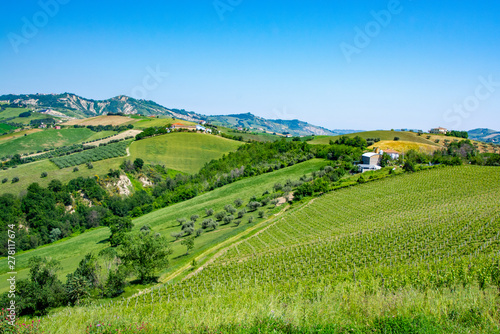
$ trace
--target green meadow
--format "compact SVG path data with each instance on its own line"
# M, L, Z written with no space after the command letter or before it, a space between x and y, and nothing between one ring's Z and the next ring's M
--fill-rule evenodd
M181 132L175 132L170 134L153 137L133 142L130 147L131 159L141 158L148 163L159 163L163 164L168 168L188 173L195 173L201 169L205 163L215 159L220 159L223 155L236 150L243 143L208 134Z
M419 136L415 133L411 132L387 131L380 130L378 131L370 131L348 134L344 135L351 138L358 136L365 139L372 138L380 138L381 142L385 140L390 141L394 140L395 137L399 137L401 141L405 141L418 143L431 145L434 146L440 146L431 140L427 140L425 135ZM310 144L329 144L330 140L336 141L340 136L315 136L315 140L309 141Z

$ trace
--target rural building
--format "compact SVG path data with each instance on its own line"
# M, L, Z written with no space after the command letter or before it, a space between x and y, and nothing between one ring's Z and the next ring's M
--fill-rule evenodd
M55 129L60 130L61 128L61 126L55 126Z
M395 160L399 158L400 154L400 152L390 149L388 150L386 150L382 152L382 154L385 153L389 155L390 157L391 155L391 159Z
M379 165L381 157L381 154L372 152L370 153L366 153L362 155L362 164L358 164L359 171L363 173L367 171L378 170L382 168Z
M378 153L370 152L372 153L366 153L362 155L362 162L363 164L372 165L378 165L380 161L381 157L382 156Z
M46 124L42 124L38 127L43 129L47 128L47 125Z
M173 123L171 129L180 129L193 130L197 130L197 126L185 125L181 123Z
M196 130L198 131L202 131L206 132L206 128L200 125L196 125Z
M434 134L447 134L448 130L446 128L438 127L439 128L434 128L429 131L429 133Z

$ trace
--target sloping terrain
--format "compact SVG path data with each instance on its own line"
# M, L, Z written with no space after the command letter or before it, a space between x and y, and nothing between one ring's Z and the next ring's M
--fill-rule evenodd
M105 321L111 324L144 322L159 332L198 333L216 332L231 333L244 333L243 328L260 325L289 329L286 333L299 333L298 326L331 327L326 333L368 332L387 333L387 328L397 328L392 333L403 333L404 325L416 333L440 332L460 332L489 333L497 327L498 315L495 299L498 294L495 281L489 276L500 248L500 220L499 195L500 175L496 168L465 166L439 168L370 183L334 192L304 204L273 220L262 231L231 246L219 255L216 260L182 282L158 288L133 298L104 306L81 307L56 313L57 317L43 319L43 328L55 333L76 332L88 325ZM369 330L381 325L381 330ZM474 313L474 321L469 320Z
M130 148L131 159L140 158L149 163L162 164L169 168L188 173L196 173L206 163L214 159L219 159L224 154L234 151L243 143L208 134L196 133L178 132L154 137L133 142Z

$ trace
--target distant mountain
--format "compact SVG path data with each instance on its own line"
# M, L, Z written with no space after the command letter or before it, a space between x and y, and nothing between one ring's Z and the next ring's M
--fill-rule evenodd
M0 96L0 101L24 105L37 110L50 108L69 117L84 118L113 113L152 115L164 115L195 122L206 121L213 124L233 128L249 128L256 131L261 131L281 133L288 133L295 136L308 135L335 135L356 132L355 130L331 130L299 120L283 120L279 119L273 120L256 116L250 113L242 114L208 116L181 109L170 109L160 105L153 101L139 100L124 95L105 100L97 100L87 99L71 93L47 94L5 95Z
M277 119L275 120L262 118L249 113L243 114L221 115L208 116L206 120L215 125L219 125L229 127L233 127L249 128L254 130L281 133L288 133L296 136L305 135L338 135L339 133L322 127L309 124L309 123L298 120L285 120Z
M500 143L500 131L484 128L479 128L472 130L468 131L469 137L471 139L486 142L496 143Z

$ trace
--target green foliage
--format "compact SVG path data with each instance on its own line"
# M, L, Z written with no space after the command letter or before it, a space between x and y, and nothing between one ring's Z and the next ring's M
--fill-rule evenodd
M355 147L362 149L366 148L367 146L367 141L361 137L360 136L356 136L353 138L351 138L347 136L342 136L336 140L335 143L337 145L343 145Z
M111 246L115 247L122 244L126 238L126 234L132 230L133 226L132 221L130 217L120 217L114 216L108 219L107 225L109 226L111 232L110 241Z
M194 248L194 237L187 237L181 241L181 244L186 247L187 251L186 250L186 255L190 253L188 252Z
M82 152L66 156L50 159L60 168L65 168L69 167L93 162L117 157L124 156L127 154L126 149L128 142L126 141L120 141L122 142L108 144L108 145L96 147L95 148L86 150Z
M125 238L123 243L120 247L120 256L125 266L133 271L141 282L151 282L156 280L156 274L159 269L163 269L167 266L169 261L168 257L172 252L165 237L162 236L149 231L144 232L132 233Z

